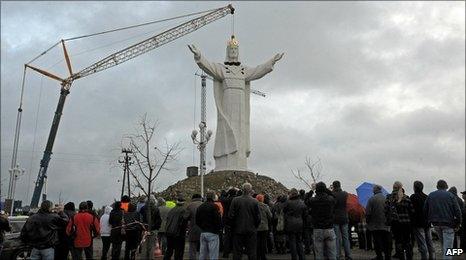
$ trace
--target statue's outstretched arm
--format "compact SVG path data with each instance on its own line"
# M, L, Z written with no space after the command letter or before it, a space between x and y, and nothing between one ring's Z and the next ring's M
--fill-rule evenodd
M283 57L284 53L280 53L282 54L277 54L271 59L263 64L257 66L253 68L248 68L246 71L246 75L245 79L246 81L250 81L262 78L264 76L272 71L275 64L275 63Z
M188 45L188 47L193 54L194 54L194 58L199 67L205 72L209 75L218 80L223 80L223 71L221 66L217 64L209 62L208 60L204 58L200 51L193 45Z

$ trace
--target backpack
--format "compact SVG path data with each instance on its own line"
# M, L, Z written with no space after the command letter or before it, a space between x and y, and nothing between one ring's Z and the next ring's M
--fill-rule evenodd
M278 211L277 218L277 223L276 230L279 231L284 231L284 225L285 227L284 221L285 223L283 210L279 210L281 211Z

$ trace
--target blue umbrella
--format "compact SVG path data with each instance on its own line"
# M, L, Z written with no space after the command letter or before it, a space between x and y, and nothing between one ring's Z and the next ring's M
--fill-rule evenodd
M363 182L360 186L356 188L359 203L363 206L366 207L368 201L373 195L373 188L375 185L376 184L365 182ZM389 194L382 186L382 194L386 196L387 195Z

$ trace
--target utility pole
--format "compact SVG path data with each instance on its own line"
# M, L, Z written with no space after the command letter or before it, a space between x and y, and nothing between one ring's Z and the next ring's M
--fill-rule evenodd
M124 194L125 182L126 180L127 184L128 196L130 196L131 195L130 190L130 182L129 169L129 165L132 165L133 163L134 162L130 162L132 158L127 154L133 154L132 150L125 148L123 148L121 152L125 154L123 160L118 160L118 162L123 164L123 170L124 168L123 174L121 194L120 199Z
M194 144L196 144L200 152L200 166L199 166L201 182L201 196L204 197L204 176L206 169L205 155L206 151L206 146L212 135L211 129L206 132L207 127L206 122L206 80L207 76L203 73L201 76L201 121L199 125L200 132L200 136L199 141L196 137L198 133L197 130L193 130L191 136Z

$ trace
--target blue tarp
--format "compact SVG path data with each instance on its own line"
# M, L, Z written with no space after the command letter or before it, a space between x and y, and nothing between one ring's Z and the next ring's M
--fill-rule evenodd
M373 196L373 186L376 184L365 182L360 185L360 186L356 188L357 193L359 202L362 206L366 207L369 198ZM382 186L382 194L387 195L389 194Z

